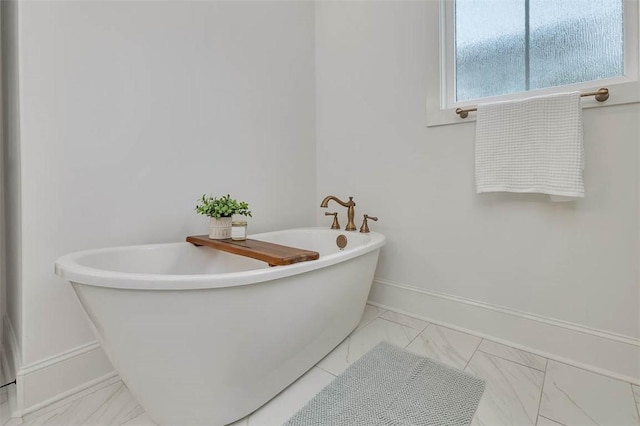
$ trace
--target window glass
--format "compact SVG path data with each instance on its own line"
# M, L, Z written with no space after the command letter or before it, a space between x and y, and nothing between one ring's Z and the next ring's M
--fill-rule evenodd
M516 92L525 90L525 35L523 22L525 18L524 0L456 0L455 32L456 48L456 100L473 99Z
M623 7L622 0L530 0L530 88L535 89L609 78L624 75L624 54Z
M461 101L601 79L624 75L623 0L455 0L455 89L456 101Z

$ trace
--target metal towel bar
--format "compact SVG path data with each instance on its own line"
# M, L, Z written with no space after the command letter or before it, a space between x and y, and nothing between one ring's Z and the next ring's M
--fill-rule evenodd
M594 96L598 102L603 102L609 99L609 92L608 88L601 88L594 92L581 93L581 97ZM477 107L473 108L468 108L464 109L462 108L457 108L455 111L462 119L467 118L470 112L477 111Z

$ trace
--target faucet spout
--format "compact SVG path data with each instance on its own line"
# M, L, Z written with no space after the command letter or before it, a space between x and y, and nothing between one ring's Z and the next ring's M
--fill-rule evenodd
M342 201L334 196L331 195L324 198L321 203L320 207L327 208L329 201L334 201L342 206L347 208L347 214L348 222L345 230L350 231L357 230L356 226L354 222L355 212L355 208L356 203L353 201L353 197L349 197L349 201L347 202Z

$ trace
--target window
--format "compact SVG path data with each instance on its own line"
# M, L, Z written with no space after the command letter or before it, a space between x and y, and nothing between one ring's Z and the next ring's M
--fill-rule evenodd
M456 100L466 100L622 76L624 72L623 0L455 0L455 68Z
M438 87L428 101L429 125L446 124L460 121L448 110L480 103L571 90L594 90L604 85L610 89L611 97L607 104L638 102L638 1L625 0L440 0L440 10L431 9L439 18L439 46L431 43L441 61L437 76L431 77L430 84L435 90L434 79ZM620 98L613 87L625 83L634 83L633 88L627 87Z

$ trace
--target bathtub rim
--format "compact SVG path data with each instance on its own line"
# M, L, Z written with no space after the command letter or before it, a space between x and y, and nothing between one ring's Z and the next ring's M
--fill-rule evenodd
M375 232L365 234L370 238L368 242L350 249L321 257L317 260L297 263L290 265L255 269L242 271L211 274L153 274L111 271L82 265L78 262L84 257L122 250L149 250L182 245L192 245L187 242L178 242L121 246L84 250L67 254L56 260L54 269L56 275L72 283L102 287L135 290L190 290L232 287L259 283L295 275L323 268L355 258L380 248L386 243L385 235ZM315 231L342 233L348 236L353 231L331 230L324 228L308 227L279 230L250 235L249 238L259 239L264 236L278 233L300 231Z

